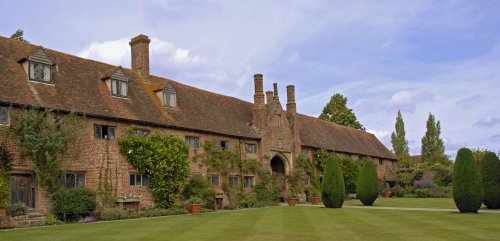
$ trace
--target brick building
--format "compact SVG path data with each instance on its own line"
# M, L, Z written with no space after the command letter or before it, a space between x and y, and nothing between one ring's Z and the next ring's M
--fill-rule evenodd
M22 201L35 209L46 210L45 199L28 162L20 162L14 145L6 137L5 133L13 116L19 113L21 108L28 106L39 106L65 113L72 111L85 115L79 140L71 147L70 152L74 157L63 164L67 186L85 186L96 190L99 173L102 169L105 153L109 152L109 159L118 195L141 195L140 206L149 206L154 203L147 187L147 178L129 165L127 161L120 155L117 140L131 129L140 134L159 132L177 135L186 140L191 146L190 154L202 152L201 144L208 140L217 140L221 147L239 150L243 158L254 158L274 172L285 174L294 169L294 160L300 155L311 157L314 150L324 149L354 158L371 157L377 165L379 178L390 182L395 177L391 167L396 164L396 158L373 134L323 121L316 118L300 114L296 110L295 90L293 85L286 86L286 98L280 98L276 82L273 91L263 92L263 75L254 74L254 99L253 103L191 87L176 81L151 75L149 71L149 37L140 35L130 40L132 68L128 69L74 56L22 42L0 37L0 142L6 143L14 161L11 177L11 202ZM207 170L191 164L192 171L204 174L215 185L220 187L222 181L218 173L207 173ZM233 180L244 183L245 188L251 188L258 177L249 174L242 180ZM281 105L286 99L286 109Z

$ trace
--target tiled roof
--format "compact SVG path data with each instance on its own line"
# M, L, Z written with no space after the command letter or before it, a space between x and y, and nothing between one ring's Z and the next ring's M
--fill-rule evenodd
M300 139L303 146L308 146L341 152L358 154L375 157L381 157L389 159L396 159L393 153L388 150L373 134L360 130L343 126L333 123L321 120L314 117L298 114L297 117L297 122L299 126Z

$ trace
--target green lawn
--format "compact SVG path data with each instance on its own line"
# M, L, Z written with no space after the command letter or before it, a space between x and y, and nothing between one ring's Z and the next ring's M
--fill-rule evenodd
M386 207L394 207L415 208L425 208L448 209L457 209L452 198L378 198L375 202L373 206ZM344 205L355 206L364 206L359 200L349 200L344 203Z
M61 240L175 240L215 240L219 241L232 240L285 240L289 241L302 240L445 240L497 240L500 236L500 213L461 214L454 212L437 212L343 208L339 209L331 209L303 206L301 207L278 207L209 213L198 216L187 215L145 219L56 226L0 232L0 240L48 240L52 241Z

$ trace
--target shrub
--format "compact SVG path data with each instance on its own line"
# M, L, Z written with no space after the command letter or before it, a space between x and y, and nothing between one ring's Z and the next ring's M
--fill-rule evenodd
M363 204L369 206L373 204L377 198L379 193L379 182L378 177L375 166L373 161L366 161L361 170L360 175L358 179L357 188L357 196Z
M415 195L419 198L425 198L429 197L429 189L427 188L419 188L415 189Z
M140 216L143 217L148 217L165 216L176 215L187 214L188 212L185 208L181 207L173 207L168 209L156 208L151 208L141 211Z
M344 180L346 194L352 193L356 193L356 183L358 178L359 172L359 168L357 162L349 158L345 158L344 160L343 158L343 167L342 172Z
M415 189L422 188L430 188L435 185L433 183L431 180L424 179L422 180L416 180L413 182L413 186Z
M56 225L58 222L57 217L53 215L49 215L47 216L46 225Z
M0 169L0 209L5 208L8 206L9 194L9 181L8 177L9 177L7 172L1 169L1 166Z
M341 208L344 202L345 190L344 180L342 174L339 163L339 159L337 155L333 155L328 158L325 166L322 185L322 193L321 197L325 207L330 208Z
M200 174L193 174L184 188L182 192L182 195L185 200L189 200L190 198L195 196L201 198L205 204L210 205L213 201L215 199L216 193L213 187L206 178L205 178Z
M139 214L129 211L124 210L117 208L105 208L101 213L101 219L106 221L113 220L128 219L135 218L139 217Z
M25 204L26 203L20 202L12 204L7 208L7 212L11 217L25 215L27 211L27 208Z
M92 190L84 188L72 188L70 189L65 189L57 191L52 195L52 203L53 213L58 216L58 218L63 220L74 219L87 216L96 209L96 195Z
M255 194L257 205L264 206L273 206L279 203L279 191L272 182L271 176L267 177L269 178L261 178L256 184L253 188L253 190L252 190Z
M434 178L434 181L437 185L442 186L447 186L451 184L452 180L452 172L451 167L447 166L442 165L444 164L439 163L435 163L432 167L431 165L431 170L433 170L437 173L436 174Z
M241 192L238 199L238 207L243 208L248 208L255 207L257 202L256 197L254 193L251 193Z
M483 201L483 193L482 180L471 150L466 148L462 148L458 151L453 171L452 189L454 201L460 212L465 213L470 212L477 213Z
M400 186L396 186L392 188L392 195L395 197L403 197L403 196L405 193L405 189Z
M482 160L481 165L481 172L483 180L484 196L484 201L485 206L491 209L496 209L500 208L500 162L498 157L492 152L486 152Z
M131 135L124 137L119 140L120 151L131 165L142 172L148 174L149 182L148 186L152 193L155 199L156 205L162 208L166 208L173 205L176 197L180 192L189 174L189 145L183 140L176 136L156 133L151 135L144 136L136 135Z
M415 173L413 172L401 172L397 173L397 181L398 185L402 186L403 187L411 186L415 177Z

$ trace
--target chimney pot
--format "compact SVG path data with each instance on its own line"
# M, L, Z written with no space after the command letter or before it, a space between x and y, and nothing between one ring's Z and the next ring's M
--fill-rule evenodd
M274 92L274 96L273 99L279 100L278 91L278 87L277 83L273 83Z
M260 109L258 108L263 108L265 99L264 101L263 82L263 75L259 73L258 74L254 74L254 84L255 88L254 97L254 104L255 108Z
M294 85L289 85L285 88L287 88L287 102L286 106L287 110L287 113L292 114L296 113L295 93L295 90Z

